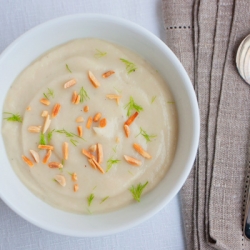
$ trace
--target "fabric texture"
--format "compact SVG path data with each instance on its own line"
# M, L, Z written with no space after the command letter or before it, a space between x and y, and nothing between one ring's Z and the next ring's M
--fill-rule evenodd
M237 48L244 37L250 33L250 2L246 0L213 0L209 1L201 0L162 0L167 44L181 61L188 73L195 89L200 111L200 122L201 128L199 148L194 166L182 190L182 206L187 246L187 249L250 249L250 242L243 237L243 220L245 211L246 193L248 186L248 181L246 177L249 173L248 161L249 149L250 114L250 86L245 83L238 74L235 63Z

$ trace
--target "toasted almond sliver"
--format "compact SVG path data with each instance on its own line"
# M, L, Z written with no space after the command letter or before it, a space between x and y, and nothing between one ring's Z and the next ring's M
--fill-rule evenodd
M68 158L68 144L69 143L65 142L63 144L62 150L63 148L63 154L64 160L67 160Z
M30 167L33 167L34 165L32 161L27 157L23 155L22 154L22 158L25 163Z
M53 146L49 145L38 145L39 150L40 149L52 150L55 148Z
M70 101L74 104L76 102L77 96L77 92L75 90L72 95L72 100Z
M77 128L78 134L81 138L83 135L83 131L82 126L78 126Z
M51 123L50 115L47 115L45 118L45 119L42 131L43 134L46 133L46 132L49 127Z
M64 84L64 87L65 89L70 87L76 84L76 80L74 79L72 79L68 81Z
M80 101L80 95L77 95L76 100L75 98L75 103L73 104L78 104Z
M95 77L91 71L89 71L88 74L88 76L91 82L95 88L97 88L101 85L100 84Z
M66 187L66 180L64 176L62 175L57 175L56 174L55 179L60 185L64 187L65 185Z
M105 127L107 125L107 121L106 118L104 118L100 120L99 126L101 127Z
M93 159L92 159L95 165L100 172L104 174L105 172L100 165L96 160L94 157Z
M84 149L82 149L82 153L86 156L91 159L94 158L96 157L93 155L88 151Z
M26 109L27 111L31 111L31 107L29 105Z
M43 163L46 164L51 156L52 152L51 150L48 150L46 154L43 159Z
M116 72L113 71L109 71L105 72L102 76L104 78L106 78L110 76Z
M84 122L84 118L81 116L80 116L76 118L76 122L79 123Z
M88 112L89 110L89 106L84 106L84 112Z
M43 117L47 117L48 113L49 112L45 110L43 111L42 112L41 116Z
M128 138L130 134L130 130L128 125L126 124L124 124L124 129L126 137Z
M28 129L29 132L34 133L40 133L41 127L42 126L29 126Z
M43 98L39 100L41 101L40 102L45 105L47 106L50 105L50 101L48 99L44 98Z
M87 129L90 129L91 126L93 121L93 118L90 116L88 119L86 126Z
M88 159L89 162L92 168L95 169L97 168L93 160L94 159Z
M131 115L125 123L125 124L129 126L130 124L131 126L131 123L135 120L139 113L137 112L136 112L132 115Z
M73 181L77 181L78 177L77 179L77 174L75 173L72 174L72 179Z
M119 143L120 142L120 138L118 137L116 137L116 143Z
M150 154L143 149L139 144L134 143L133 146L136 151L144 157L148 159L151 159L152 158Z
M97 145L95 143L93 146L92 144L89 148L90 153L91 152L95 152L97 148Z
M98 113L94 116L93 121L96 122L101 118L101 113Z
M77 192L79 188L78 184L75 184L74 187L74 192Z
M38 153L36 151L32 150L30 150L30 152L32 156L36 163L39 163L40 158Z
M113 94L109 94L105 96L109 99L113 99L116 100L116 101L118 105L121 97L121 96Z
M53 109L51 117L53 118L57 116L61 108L61 105L57 103L57 105L56 103Z
M63 165L59 162L51 162L47 165L51 168L59 168L59 169L63 168Z
M103 159L103 148L101 144L99 143L97 143L97 161L98 163L102 163Z
M130 164L136 166L140 166L142 164L140 160L136 159L126 155L124 155L125 160Z

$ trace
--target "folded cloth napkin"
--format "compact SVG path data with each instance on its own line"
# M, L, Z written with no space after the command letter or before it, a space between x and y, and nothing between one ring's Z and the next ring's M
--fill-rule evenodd
M250 173L249 159L250 125L250 87L242 80L237 71L235 61L237 49L244 37L250 34L250 0L162 0L163 8L163 15L166 33L166 43L178 57L187 71L194 86L200 110L201 130L199 148L194 166L181 192L182 206L187 249L219 249L242 250L250 249L250 242L243 237L243 221L245 210L246 197Z

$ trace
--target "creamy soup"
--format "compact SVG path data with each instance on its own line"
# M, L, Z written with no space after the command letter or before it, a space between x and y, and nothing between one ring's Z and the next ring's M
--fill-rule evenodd
M8 157L14 170L23 183L38 197L56 208L76 213L99 213L111 211L141 200L143 196L158 184L167 172L174 157L177 140L177 114L174 100L166 84L157 71L141 57L125 48L102 40L94 39L78 39L55 48L48 52L25 69L17 78L7 94L4 106L4 118L2 132Z

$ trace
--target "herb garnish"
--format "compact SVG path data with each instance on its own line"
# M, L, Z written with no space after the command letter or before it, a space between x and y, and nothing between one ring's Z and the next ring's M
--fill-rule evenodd
M171 101L167 102L169 104L174 104L176 102L169 102Z
M4 114L12 115L11 116L3 118L5 119L5 120L13 122L20 122L21 123L23 119L22 118L18 113L14 114L9 112L4 112Z
M66 68L71 74L72 72L69 67L67 63L66 66Z
M84 140L83 138L71 132L69 132L64 129L60 130L55 130L55 132L63 134L67 135L65 136L70 138L70 142L75 146L77 145L78 141L74 139L76 137L81 139Z
M125 62L127 73L129 74L133 72L135 72L135 71L137 68L135 64L125 59L121 58L120 59L124 64Z
M136 187L132 186L129 190L132 194L135 200L139 202L140 202L140 198L143 191L146 186L147 186L148 182L148 180L146 183L142 185L140 182Z
M42 145L46 145L46 143L47 145L45 136L42 132L40 135L40 139L39 144Z
M127 172L133 176L135 175L130 171Z
M54 98L54 91L52 89L48 88L48 92L47 93L43 93L44 97L49 100L50 97Z
M117 159L112 159L112 156L107 162L108 165L107 166L106 172L107 172L111 169L113 165L118 163L119 162L121 161Z
M103 57L107 55L107 52L103 52L97 49L96 48L97 53L96 51L95 56L96 58L100 58Z
M54 129L47 134L47 140L49 144L52 138L53 132L56 130Z
M153 138L154 138L158 135L151 135L147 134L147 132L140 127L140 131L138 135L136 135L136 137L140 135L141 135L145 138L147 142L150 142L152 137Z
M87 196L88 206L90 206L94 198L95 197L93 193L92 192L88 198Z
M109 198L109 196L105 196L107 197L104 197L100 203L101 204Z
M82 87L79 93L80 97L80 101L81 103L88 99L90 99L85 89Z
M130 96L130 101L124 106L125 110L126 108L128 109L127 112L127 116L130 116L132 111L135 110L138 112L143 111L143 108L134 102L134 100L132 96Z
M151 100L151 104L154 102L157 96L153 96Z

